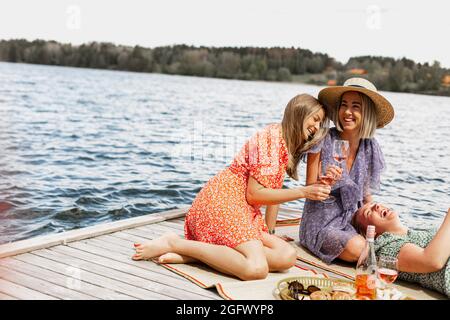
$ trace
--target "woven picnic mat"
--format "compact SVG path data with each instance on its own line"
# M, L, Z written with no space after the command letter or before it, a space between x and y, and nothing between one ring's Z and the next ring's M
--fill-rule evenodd
M280 299L276 291L277 283L282 279L295 276L322 277L328 277L327 275L301 265L295 266L284 272L271 273L263 280L243 281L235 277L226 275L215 270L203 264L191 263L193 264L160 264L164 267L182 276L203 288L215 288L221 297L227 300L275 300ZM298 226L299 219L286 219L277 221L277 227L284 228L290 226Z
M284 272L275 273L271 273L263 280L243 281L237 278L223 274L203 264L160 264L164 267L182 276L205 289L215 287L220 296L227 300L275 300L280 299L276 291L278 281L285 278L297 276L318 277L327 277L326 275L318 273L300 266L295 266Z

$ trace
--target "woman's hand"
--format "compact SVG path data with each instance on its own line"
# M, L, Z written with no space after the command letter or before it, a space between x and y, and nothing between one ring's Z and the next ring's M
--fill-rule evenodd
M315 184L304 187L305 198L312 200L316 200L321 201L327 199L331 191L331 187L329 185L319 184Z
M323 183L321 184L326 184L333 185L339 180L341 179L342 175L343 169L337 166L333 165L329 165L327 168L325 175L325 177L331 178L328 180L329 179L324 179L321 177L319 178L319 182Z

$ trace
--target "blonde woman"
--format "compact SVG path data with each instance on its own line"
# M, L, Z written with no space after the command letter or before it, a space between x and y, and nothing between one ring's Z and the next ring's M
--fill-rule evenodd
M161 263L182 263L200 261L221 272L235 276L243 280L252 280L265 278L269 271L280 271L292 267L296 260L296 252L288 243L271 234L276 220L276 204L303 198L318 200L324 199L329 195L330 187L323 185L313 185L290 189L282 189L285 172L292 178L297 179L297 166L304 153L324 137L327 131L323 124L326 119L325 109L313 96L302 94L290 100L285 110L282 124L273 124L256 133L243 147L230 166L209 180L196 197L185 218L185 240L174 234L169 234L144 244L135 244L136 253L133 257L134 260L156 258ZM260 205L267 205L265 224L260 211Z
M336 173L332 194L337 199L332 203L306 200L300 227L300 243L326 263L330 263L337 258L350 262L356 262L365 244L365 239L357 233L351 224L352 217L359 207L372 200L371 190L380 188L380 175L384 167L384 161L383 154L374 136L376 128L381 128L388 124L394 117L394 111L392 105L382 96L378 93L373 83L361 78L351 78L345 82L343 86L329 87L319 91L319 101L328 107L336 127L331 129L321 145L308 152L306 185L317 184L322 169L335 163L333 159L333 146L335 140L347 140L349 144L349 153L341 171Z

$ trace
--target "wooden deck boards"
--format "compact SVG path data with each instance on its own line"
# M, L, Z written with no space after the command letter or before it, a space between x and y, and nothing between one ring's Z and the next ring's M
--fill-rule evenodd
M170 299L190 300L223 299L213 290L206 290L201 288L182 277L158 265L148 261L133 261L130 257L134 253L133 243L154 239L169 230L180 235L184 235L184 214L188 208L182 208L161 213L118 221L51 235L47 235L0 246L0 300L13 299ZM300 212L283 208L280 212L279 218L297 218Z

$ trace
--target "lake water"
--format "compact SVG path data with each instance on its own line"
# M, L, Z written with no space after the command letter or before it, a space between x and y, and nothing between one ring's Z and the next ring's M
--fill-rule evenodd
M20 64L0 63L0 243L23 239L175 208L190 204L201 187L209 178L229 164L246 139L269 123L281 121L285 105L297 93L307 93L317 96L320 87L300 84L256 82L69 68ZM401 219L409 226L421 228L439 225L450 204L450 98L409 94L385 93L396 109L395 119L388 127L377 131L377 137L383 149L388 167L384 173L381 191L374 199L388 204L401 214ZM286 187L304 184L305 164L301 165L299 182L286 180ZM302 200L286 204L302 210Z

